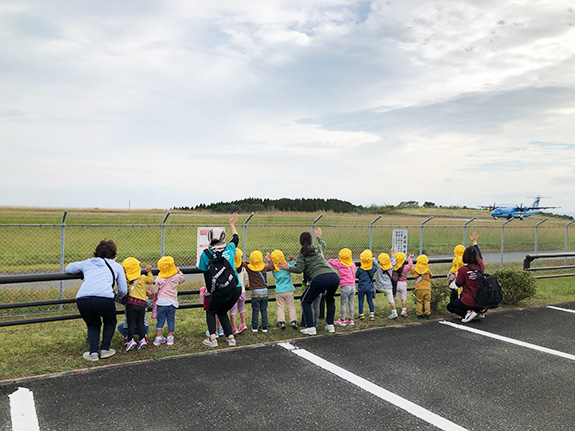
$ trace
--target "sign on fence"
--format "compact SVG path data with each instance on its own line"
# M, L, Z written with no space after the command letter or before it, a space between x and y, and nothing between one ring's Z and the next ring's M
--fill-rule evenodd
M403 252L407 257L408 235L408 229L394 229L392 235L392 248L394 248L396 252Z
M204 250L209 246L208 237L208 232L214 227L198 227L197 230L197 257L196 266L198 266L200 257ZM225 228L221 227L219 228L225 231Z

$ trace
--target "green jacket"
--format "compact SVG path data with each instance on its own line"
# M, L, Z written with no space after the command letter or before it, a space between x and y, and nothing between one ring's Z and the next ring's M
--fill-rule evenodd
M310 256L304 257L300 252L298 255L294 266L289 268L290 273L304 273L305 280L310 281L317 276L326 273L338 273L328 262L323 255L326 246L325 242L320 238L317 238L317 244L313 247L314 251Z

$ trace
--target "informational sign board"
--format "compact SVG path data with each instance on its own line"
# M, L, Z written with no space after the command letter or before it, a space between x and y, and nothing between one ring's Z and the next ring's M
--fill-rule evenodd
M396 252L403 252L407 257L408 235L408 229L394 229L392 235L392 246Z
M208 232L215 227L198 227L197 230L197 257L196 266L198 266L200 257L203 252L209 245L208 236ZM225 228L221 227L219 228L225 231Z

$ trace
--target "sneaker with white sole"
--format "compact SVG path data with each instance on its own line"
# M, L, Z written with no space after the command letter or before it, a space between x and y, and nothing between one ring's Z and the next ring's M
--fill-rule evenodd
M137 346L137 344L134 339L131 339L126 345L126 352Z
M405 318L409 317L408 316L408 313L406 309L403 309L401 312L401 316Z
M305 335L316 335L317 333L317 331L315 327L310 327L302 329L301 328L300 332Z
M92 352L86 352L83 354L83 358L89 361L93 361L91 362L97 361L100 359L98 353L96 352L90 353Z
M260 328L261 332L263 333L267 333L268 331L267 326L263 326L261 327Z
M167 338L167 343L165 343L169 346L172 346L174 343L174 336L170 336L170 334Z
M141 339L138 344L137 349L140 350L140 349L148 347L148 344L145 338L143 339Z
M220 329L216 331L216 337L220 337L224 336L224 333L223 328L220 328Z
M347 320L346 321L346 325L349 326L354 326L355 324L353 319L349 319Z
M158 346L167 341L167 338L162 336L161 336L154 338L153 344L154 346Z
M228 338L226 339L229 346L236 346L236 339L234 338Z
M333 323L335 324L333 325L341 326L345 327L347 324L345 320L342 320L341 318L339 319Z
M324 329L328 332L331 333L335 333L335 328L334 324L326 324Z
M298 329L299 327L296 321L292 321L291 324L292 328L294 329Z
M100 358L103 359L113 356L116 352L116 350L112 348L111 348L107 350L101 350L100 354Z
M397 319L398 317L398 315L396 311L393 311L388 317L388 319Z
M211 347L216 347L218 346L218 342L217 339L212 340L209 338L203 340L203 344L208 346Z
M465 316L461 321L463 322L461 323L467 323L471 321L476 317L477 317L477 313L476 312L472 310L468 310L466 315Z
M252 333L257 333L258 332L258 328L252 328Z

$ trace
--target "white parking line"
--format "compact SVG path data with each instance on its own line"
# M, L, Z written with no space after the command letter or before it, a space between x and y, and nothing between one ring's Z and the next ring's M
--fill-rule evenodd
M458 329L470 332L483 336L488 337L509 343L546 353L562 357L571 360L575 360L575 355L570 354L555 350L533 344L517 340L507 337L476 329L471 327L446 321L440 321L439 323L446 325L451 326Z
M39 431L39 427L36 412L34 401L33 394L28 388L18 388L17 391L9 395L12 425L12 431Z
M300 349L289 343L279 343L278 345L284 348L345 380L400 408L413 415L445 431L465 431L466 429L415 404L368 381L340 367L335 365L304 349Z
M575 313L575 310L562 308L554 306L548 306L546 307L552 309L566 312Z

